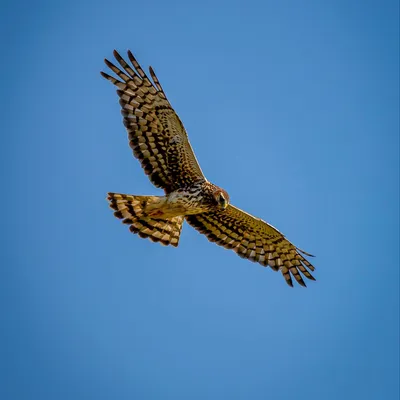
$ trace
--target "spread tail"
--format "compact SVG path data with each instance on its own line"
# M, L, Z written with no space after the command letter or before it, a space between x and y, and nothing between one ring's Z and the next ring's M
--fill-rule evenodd
M183 216L179 216L166 219L155 219L147 214L146 209L154 209L154 205L162 201L163 198L158 196L139 196L115 193L108 193L107 199L110 203L110 207L115 210L114 214L117 218L122 219L123 223L129 225L130 232L138 234L141 238L148 238L154 242L159 242L164 245L178 246L181 231L184 218Z

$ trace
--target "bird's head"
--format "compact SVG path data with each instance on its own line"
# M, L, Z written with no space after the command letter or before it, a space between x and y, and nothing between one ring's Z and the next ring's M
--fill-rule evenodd
M220 188L217 188L213 193L214 200L216 201L218 207L222 209L223 210L225 210L229 204L229 197L228 193L224 190Z

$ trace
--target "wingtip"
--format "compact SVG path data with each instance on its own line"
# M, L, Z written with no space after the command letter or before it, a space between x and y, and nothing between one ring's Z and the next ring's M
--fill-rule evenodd
M307 287L306 283L302 280L303 281L298 281L299 284L303 287L307 288Z
M140 68L139 64L132 52L128 49L127 51L128 57L136 69L137 66L138 67Z
M111 69L114 67L115 67L113 63L111 62L106 58L105 57L104 62L107 66L108 67Z
M119 60L123 60L123 59L119 52L115 49L113 50L113 54L116 59L116 60L121 61Z
M315 255L313 255L297 247L296 246L296 250L305 255L311 257L315 257Z

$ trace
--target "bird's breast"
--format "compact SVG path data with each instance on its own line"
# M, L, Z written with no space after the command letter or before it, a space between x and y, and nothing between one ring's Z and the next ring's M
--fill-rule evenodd
M180 212L180 215L191 215L209 211L209 207L205 201L204 197L201 192L201 190L184 190L180 189L179 191L176 191L169 194L167 202L169 208L173 209Z

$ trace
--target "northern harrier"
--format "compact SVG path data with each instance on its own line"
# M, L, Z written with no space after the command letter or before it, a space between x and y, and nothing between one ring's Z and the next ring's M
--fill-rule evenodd
M149 68L152 81L146 75L130 51L127 52L133 68L114 50L114 55L122 70L106 59L105 64L120 78L117 79L101 71L101 75L118 87L117 93L120 99L124 124L128 132L129 144L153 184L165 190L165 196L142 196L113 193L108 193L108 199L116 217L129 226L130 231L144 238L167 245L178 246L182 225L184 220L213 242L228 249L235 251L239 256L281 272L289 285L293 286L292 275L301 286L306 286L301 275L315 281L309 270L314 272L314 267L303 256L309 254L296 247L290 242L275 228L264 221L249 214L230 204L229 196L226 191L211 183L204 176L189 142L184 126L170 104L152 68Z

